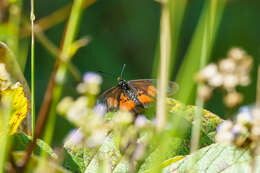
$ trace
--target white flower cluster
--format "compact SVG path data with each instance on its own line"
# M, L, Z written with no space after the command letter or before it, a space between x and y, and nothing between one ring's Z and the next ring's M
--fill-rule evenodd
M75 100L71 97L67 97L63 98L57 106L57 112L64 116L71 122L79 128L79 130L73 130L68 136L66 140L65 145L76 145L80 146L83 144L88 146L93 147L102 143L103 142L108 130L104 124L105 120L103 116L106 112L106 108L104 105L100 104L93 107L91 103L95 103L95 97L99 93L100 87L101 82L102 84L102 78L97 73L89 72L84 75L83 82L78 87L79 92L84 95L82 95ZM90 95L95 96L90 98ZM80 143L81 145L77 145Z
M222 143L228 145L234 144L239 147L245 147L249 145L253 145L255 142L260 140L260 109L256 108L242 107L236 117L236 121L234 122L227 120L220 124L218 128L217 129L216 142Z
M225 104L229 107L234 107L241 103L243 98L241 94L236 91L236 86L248 86L250 83L250 73L252 66L253 61L252 57L248 55L245 51L239 48L232 48L228 53L227 58L221 59L217 64L213 63L208 65L197 74L196 79L197 82L205 84L203 87L199 88L199 96L204 100L208 100L211 96L212 90L216 88L221 88L225 90L227 94L224 99Z
M68 148L75 147L81 149L88 147L92 148L103 144L106 138L109 138L110 132L117 133L122 137L122 141L125 141L119 147L126 151L129 147L129 145L133 145L135 155L135 159L140 159L142 155L144 148L146 145L144 141L137 145L136 144L136 140L142 130L146 128L151 128L151 124L148 119L144 116L139 116L135 119L133 114L129 112L124 110L120 110L114 113L110 113L106 114L106 108L104 104L100 104L93 106L95 102L96 96L98 94L102 78L98 75L92 72L84 74L83 82L77 88L81 96L74 100L72 97L64 97L61 101L57 106L57 111L62 115L63 115L78 128L71 131L71 132L65 140L65 147Z
M92 72L89 72L85 74L83 78L83 82L78 85L77 87L77 91L82 94L89 93L87 94L96 95L100 92L100 86L102 82L102 77L96 73Z

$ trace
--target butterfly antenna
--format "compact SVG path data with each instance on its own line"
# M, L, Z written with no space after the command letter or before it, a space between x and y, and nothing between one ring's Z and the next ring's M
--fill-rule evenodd
M120 75L120 79L122 79L123 72L125 68L126 64L124 64L122 68L121 74Z

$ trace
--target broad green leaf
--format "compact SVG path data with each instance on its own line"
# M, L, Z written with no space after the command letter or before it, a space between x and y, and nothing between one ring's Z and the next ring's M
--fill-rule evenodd
M225 146L221 144L213 144L200 150L186 157L178 162L174 163L163 169L163 173L187 173L185 172L194 173L200 172L207 173L237 173L242 172L240 173L250 172L251 167L250 163L251 159L248 150L244 149L239 149L233 146ZM260 172L260 156L256 156L256 168L255 172Z
M188 121L193 122L195 114L195 110L198 109L196 106L191 106L189 105L187 106L177 100L169 98L167 99L169 112L173 114L179 111L183 111L183 114L182 114ZM201 130L202 128L203 133L208 134L215 131L215 130L219 124L223 121L220 117L205 109L203 109L202 118L202 125Z
M177 161L181 160L186 156L176 156L174 157L169 159L165 161L160 165L159 164L160 169L162 169L172 164L177 162ZM151 169L145 171L142 173L148 173L153 172L153 169L155 168L151 168Z
M13 135L13 139L15 150L25 150L28 144L28 143L32 141L32 137L30 136L28 136L24 133L17 133ZM39 139L37 139L37 144L36 153L40 153L41 149L42 150L50 155L52 158L57 159L57 156L50 146L43 141Z
M60 173L70 173L70 171L65 169L57 164L53 162L49 161L45 162L44 166L41 168L38 166L42 160L41 159L41 158L35 155L32 155L31 158L30 166L30 170L33 172L43 172ZM23 160L26 154L26 152L22 151L16 151L12 153L14 157L14 161L17 163L21 163Z
M92 173L98 172L99 170L102 166L104 160L108 163L110 168L114 169L120 160L121 159L121 155L118 146L118 137L116 133L110 133L106 138L103 144L98 148L92 148L92 149L85 147L87 148L78 147L77 145L73 146L66 146L65 148L67 152L68 152L73 160L78 166L79 167L81 172Z
M170 129L167 137L161 137L161 139L156 139L163 143L164 139L167 144L167 149L162 148L158 148L151 152L145 159L139 170L140 173L149 170L154 167L159 168L163 161L164 161L178 155L184 155L189 153L190 136L191 132L191 127L195 114L195 110L198 109L196 106L187 106L180 102L174 99L168 98L167 101L169 114L168 115L168 121ZM222 121L218 116L206 110L203 110L202 118L201 131L200 144L200 148L214 143L214 137L212 137L212 133L214 133L216 128ZM163 158L160 163L158 160L161 155L164 155L164 160ZM160 171L158 170L151 170L154 171ZM162 150L168 150L163 152Z
M137 167L140 172L146 171L152 168L157 167L162 168L168 165L171 161L175 161L172 157L189 154L189 143L192 123L196 108L195 106L187 106L174 99L169 98L167 99L168 107L168 123L167 128L163 134L154 134L153 138L148 148L145 158L139 163L137 163ZM102 145L98 148L89 148L79 145L65 146L66 151L68 152L72 160L76 163L79 168L79 171L88 173L94 173L99 171L103 172L109 170L114 173L129 172L130 166L126 159L122 155L119 148L120 142L120 134L113 132L108 135ZM209 137L208 134L214 133L217 125L223 121L216 115L206 110L203 110L203 118L201 132L201 147L206 146L213 143L213 137ZM108 121L113 117L113 113L107 113ZM141 140L142 136L137 140ZM153 111L148 113L153 114ZM66 167L70 167L68 164Z

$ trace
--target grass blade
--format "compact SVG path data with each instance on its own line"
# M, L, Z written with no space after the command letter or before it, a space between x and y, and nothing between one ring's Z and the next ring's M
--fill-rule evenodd
M199 71L201 60L200 60L203 53L202 51L203 41L203 36L205 32L205 25L207 20L207 16L211 17L210 18L208 35L208 39L206 47L206 56L205 61L208 62L210 58L210 55L212 48L214 40L219 23L224 7L226 0L217 1L213 0L211 5L211 1L205 1L204 7L197 27L193 37L187 53L177 76L177 82L181 88L179 92L177 93L176 98L177 99L185 103L185 104L189 104L193 102L195 98L193 98L195 90L195 82L193 79L194 75ZM212 3L214 5L211 7Z

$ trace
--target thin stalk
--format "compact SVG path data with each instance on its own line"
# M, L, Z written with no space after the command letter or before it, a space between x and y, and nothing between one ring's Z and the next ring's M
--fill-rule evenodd
M26 151L26 155L24 159L21 167L20 172L24 171L30 159L31 154L35 147L37 138L41 135L43 129L45 124L50 124L55 125L55 118L47 118L51 116L56 116L55 111L58 102L61 95L58 91L62 91L62 89L64 82L66 72L67 68L66 63L63 63L63 61L57 60L49 82L48 86L41 109L40 108L39 116L37 120L37 127L35 131L35 136L32 141L27 147ZM68 26L65 30L64 38L62 43L61 54L68 61L70 60L69 53L77 28L78 20L79 20L82 8L82 0L74 0L72 9L70 17L67 26ZM47 139L46 143L50 144L52 139L50 139L48 134L53 133L54 127L49 128L45 130L44 135L44 139ZM46 154L42 159L40 165L44 165L46 158ZM59 71L66 71L60 77ZM47 115L50 109L51 114ZM66 44L66 49L63 48ZM43 153L40 154L44 156ZM56 93L55 95L54 90Z
M185 12L187 4L187 0L176 1L172 0L170 1L169 2L170 17L171 37L171 61L169 67L169 78L170 80L172 76L173 78L173 73L175 70L175 63L177 59L178 45L181 28L183 21L183 19ZM152 76L153 78L157 77L159 71L158 64L159 66L160 56L160 39L158 39L158 44L156 45L154 62L153 63L153 69ZM160 37L161 36L157 37L160 38Z
M47 144L51 144L55 123L56 118L56 107L61 95L64 83L67 71L67 68L66 63L61 62L59 67L58 68L55 79L57 83L55 87L54 88L54 92L53 99L48 120L47 121L47 125L48 125L44 133L44 140ZM71 58L70 55L71 45L73 44L74 38L76 34L78 24L82 10L82 5L84 1L82 0L75 0L73 4L71 14L68 22L63 44L60 55L60 57L62 61L69 62ZM43 160L45 160L47 155L43 153L42 152Z
M57 93L57 89L54 88L58 88L60 87L56 85L60 85L63 86L62 81L64 84L64 81L57 80L58 69L60 69L62 65L66 67L66 63L64 61L60 61L60 59L57 59L51 76L48 85L41 108L39 112L39 115L37 121L37 125L35 131L35 135L32 142L28 144L26 151L26 154L22 164L21 163L20 172L24 171L30 159L30 157L36 145L36 141L42 133L45 124L48 123L48 124L52 122L46 122L47 119L50 120L49 116L57 116L54 114L55 115L51 114L48 115L49 110L51 109L50 113L51 112L55 112L56 106L61 94L57 94L56 95L54 99L54 91ZM75 33L77 29L74 28L73 30L68 30L68 26L64 32L64 36L62 40L61 47L65 46L64 45L65 40L69 37L74 37ZM73 19L75 20L75 14L76 12L78 15L77 20L79 20L79 16L80 12L82 12L78 10L83 10L83 7L75 7L73 6L77 3L82 2L81 0L75 0L73 4L71 15L72 16L72 13L74 13L74 15ZM69 20L67 26L71 24L72 17ZM40 164L41 164L45 163L43 161L47 159L45 158L47 157L43 158ZM84 1L83 5L86 5L86 1ZM62 52L65 49L61 48ZM47 134L51 132L45 132ZM74 24L78 22L73 22Z
M197 108L195 112L194 123L194 124L192 127L192 131L191 146L190 150L191 152L195 152L198 149L199 145L200 134L201 120L201 116L203 111L204 101L198 94L199 89L203 86L203 84L199 84L197 90L196 104ZM210 40L209 34L210 20L209 21L210 17L208 16L207 15L204 25L204 29L202 45L201 49L200 66L199 68L202 69L206 64L207 63L208 47ZM210 11L212 10L211 5L210 7ZM215 0L211 1L212 2ZM212 13L208 13L210 14Z
M160 44L160 64L158 78L159 78L158 83L158 88L156 116L157 122L156 126L158 131L162 130L165 126L167 120L166 109L166 100L168 83L169 75L169 69L171 50L171 42L170 21L170 13L168 3L168 1L164 2L163 1L161 5L162 6L161 23Z
M35 18L34 11L34 0L31 0L31 12L30 16L31 24L31 128L32 136L34 136L35 118L35 84L35 80L34 72L35 74L34 65L34 44L35 46L34 37L34 22Z

